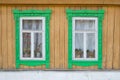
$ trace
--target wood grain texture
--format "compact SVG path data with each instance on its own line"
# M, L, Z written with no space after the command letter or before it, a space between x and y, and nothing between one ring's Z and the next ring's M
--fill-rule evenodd
M31 0L27 1L29 0L25 1L27 0L0 0L0 4L105 4L116 5L120 5L120 0L46 0L42 1L34 0L35 1Z
M2 37L2 9L1 11L2 7L0 5L0 38ZM0 68L2 68L2 39L0 39L0 63Z
M25 1L27 0L0 0L0 4L103 4L103 1L105 0L46 0L40 1L36 0L32 1L34 0Z
M7 5L4 5L0 6L0 69L15 69L15 24L13 16L12 10L16 8L17 9L23 10L30 9L34 9L43 10L47 8L51 9L52 11L50 23L50 69L67 69L68 63L68 24L65 11L67 8L74 9L88 9L92 10L103 9L105 10L105 16L103 22L103 69L120 69L120 31L119 25L120 27L120 17L118 17L120 13L120 7L118 6L109 6L101 5L103 6L89 5L48 5ZM45 65L32 67L21 65L21 69L45 69ZM84 67L78 66L73 65L73 69L83 69L96 70L97 68L97 66Z
M54 44L55 39L55 35L54 31L55 33L54 22L55 22L54 17L55 12L54 11L54 7L48 7L51 8L52 12L53 11L51 15L51 17L50 24L51 22L50 27L50 64L51 62L50 67L52 69L54 69L55 59L54 61L55 58L55 54L54 56L55 52L55 49L54 51L55 47L55 42Z
M59 38L60 34L60 29L59 18L60 20L59 13L60 15L59 7L55 7L55 12L54 16L56 17L54 17L55 21L54 23L55 29L55 33L54 31L55 35L55 39L54 37L55 41L55 69L58 69L59 68L59 64L60 60L59 60L60 46L59 47L60 43L59 45L60 40L60 36Z
M8 62L8 67L12 69L14 67L10 66L13 64L13 55L12 57L13 51L13 47L12 43L13 45L12 32L13 34L12 30L13 32L12 28L13 30L12 23L13 25L12 21L13 17L11 16L12 14L11 15L12 11L10 6L8 7L7 8L7 23L8 21L7 28L7 33L8 41L7 39L8 47L7 45L8 49L8 60L7 58Z
M7 66L8 63L8 59L7 61L8 57L8 54L7 49L8 51L7 44L7 40L8 42L7 35L7 23L6 25L7 21L7 6L5 5L6 6L2 6L2 30L1 28L2 32L1 30L2 34L2 62L3 60L2 64L2 68L7 69L8 68L8 64Z
M65 40L64 46L65 46L65 51L64 51L64 68L67 69L68 66L68 22L67 22L67 17L66 17L66 14L63 14L64 15L64 18L63 19L64 19L64 33L66 33L64 34L65 36L64 36L64 40ZM64 7L64 12L66 9L69 8L69 6L68 7ZM65 13L65 12L64 13Z
M119 7L116 7L115 10L115 21L114 25L115 23L114 32L114 46L113 50L114 48L113 61L113 68L118 69L120 69L119 67L120 63L118 63L120 59L120 18L117 17L120 15L120 11Z
M120 5L120 0L104 0L104 4L115 4Z
M64 8L62 7L59 8L60 14L59 13L60 20L59 18L60 22L59 20L60 33L60 39L59 37L60 42L59 40L60 45L59 49L60 49L59 57L60 63L59 68L63 69L64 67L64 56L63 58L64 54L64 40L65 42L64 37L64 33L65 35L64 29L65 25L64 27L64 17L63 12L64 14Z
M115 13L114 15L115 11L115 8L113 7L108 7L108 16L107 14L108 18L107 16L108 20L107 23L108 27L107 36L107 54L106 59L107 57L106 68L108 69L112 69L113 61L113 48L114 42L113 44L114 34L114 27L115 23L114 25L115 19L115 15L114 17Z
M107 36L108 28L108 23L107 25L108 17L107 19L108 15L107 17L108 13L108 8L107 7L103 7L104 11L105 9L105 13L104 17L105 15L103 22L103 41L102 39L103 43L103 49L102 53L103 51L102 57L103 55L103 62L102 60L103 64L103 69L107 68L106 67L107 58L106 60L107 54L107 42L108 44L107 40Z

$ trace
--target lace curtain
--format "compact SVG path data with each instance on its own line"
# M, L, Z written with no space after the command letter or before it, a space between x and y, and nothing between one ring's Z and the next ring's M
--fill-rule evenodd
M86 44L86 49L87 57L91 57L95 57L95 33L90 33L95 31L95 21L93 20L76 20L75 23L75 31L78 31L82 33L75 33L75 57L78 58L82 58L84 53L84 48L85 44L84 46L84 40ZM84 37L86 37L86 42L84 39ZM84 35L85 33L86 35L87 36ZM91 55L92 53L92 56Z
M24 31L23 36L23 57L31 57L31 46L34 46L34 51L33 54L34 52L34 57L40 57L41 59L42 55L42 33L36 32L34 31L42 31L42 21L40 20L23 20L23 30L26 30ZM35 44L31 44L31 33L33 33L34 42L33 43ZM29 32L25 32L26 31L31 31Z

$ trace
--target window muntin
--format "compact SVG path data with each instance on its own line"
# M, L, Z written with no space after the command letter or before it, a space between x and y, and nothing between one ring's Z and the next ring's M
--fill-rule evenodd
M45 18L43 17L21 17L20 20L20 50L21 48L20 53L20 59L23 60L45 60Z
M72 44L73 42L72 46L73 44L72 54L73 54L72 56L73 60L97 60L98 58L98 45L97 47L98 43L98 36L97 38L98 34L98 19L94 17L73 17L72 19L73 25L72 30L73 30L72 34L73 36L73 40Z

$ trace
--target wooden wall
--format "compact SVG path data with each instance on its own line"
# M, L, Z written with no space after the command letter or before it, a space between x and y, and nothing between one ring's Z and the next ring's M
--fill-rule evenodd
M70 4L68 5L75 4L73 5L81 4L79 5L84 4L88 4L86 5L90 4L95 5L93 4L99 5L97 4L106 5L107 4L112 5L110 4L115 5L120 5L120 0L42 0L44 1L36 0L32 1L34 0L0 0L0 4L31 4L31 5L35 4L33 5L37 4L41 5L46 4L50 4L48 5L52 4L50 5L57 4L65 4L63 5Z
M67 61L68 57L68 27L65 10L67 9L65 8L76 9L91 9L95 10L100 9L104 9L105 11L105 16L103 24L103 69L120 69L120 16L120 7L118 6L106 6L98 5L100 6L94 5L95 6L90 5L86 6L87 5L45 5L47 6L41 5L0 5L0 69L15 69L15 26L12 10L16 8L21 10L32 9L38 9L42 10L48 8L49 8L53 11L52 12L50 23L50 69L67 69L67 65L68 65ZM21 65L21 69L45 69L45 66L28 67L28 66ZM97 66L85 67L73 66L73 69L97 69Z

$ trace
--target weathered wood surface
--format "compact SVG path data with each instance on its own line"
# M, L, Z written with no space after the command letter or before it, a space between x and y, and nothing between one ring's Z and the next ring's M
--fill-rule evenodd
M0 4L108 4L112 5L110 4L115 5L120 5L120 0L33 0L35 1L31 0L0 0Z
M40 5L1 5L0 8L0 69L15 69L15 24L13 16L12 10L16 8L21 10L32 9L38 9L42 10L48 8L52 10L52 13L50 23L50 69L67 69L68 61L68 25L65 12L66 8L75 9L93 9L91 10L104 9L105 11L105 15L103 23L103 69L120 69L120 28L120 16L119 18L120 11L120 7L118 6L94 6L86 5L88 6L68 5L60 5L62 6L54 5L46 5L48 6ZM22 65L21 64L21 69L45 69L45 65L41 66L30 67ZM97 66L84 67L74 66L73 64L73 69L97 69Z

